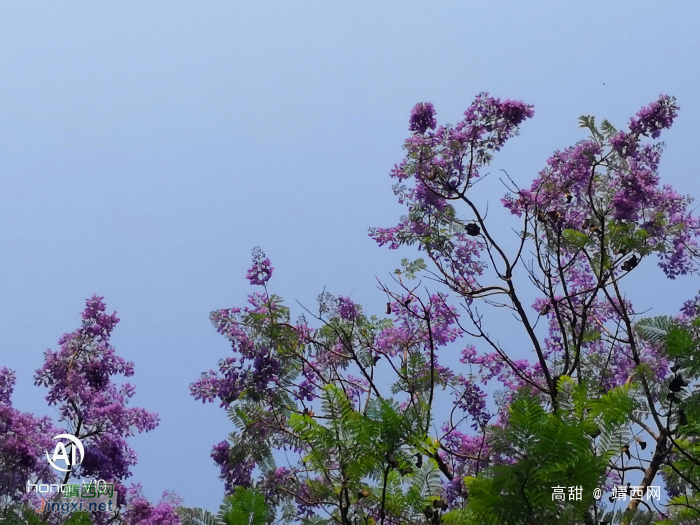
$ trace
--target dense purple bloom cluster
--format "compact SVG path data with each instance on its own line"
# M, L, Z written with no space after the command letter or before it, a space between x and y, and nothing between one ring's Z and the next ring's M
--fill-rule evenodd
M140 408L128 407L129 400L134 394L134 387L128 383L118 386L110 379L116 375L133 376L133 364L116 355L114 348L109 343L110 335L119 320L114 313L110 315L105 314L106 308L102 297L94 296L86 301L86 308L82 315L82 327L74 332L62 336L59 341L60 350L46 352L44 365L35 373L35 384L50 388L45 400L51 405L58 405L60 420L76 431L79 438L83 439L85 447L85 459L79 475L118 482L130 476L130 467L136 463L136 455L126 442L126 438L136 432L152 431L158 424L158 416Z
M162 496L161 500L155 505L151 504L143 494L142 488L140 484L133 484L126 492L126 510L123 516L125 521L130 525L180 525L180 520L175 510L182 503L182 499L174 493L170 491L165 491Z
M270 260L264 256L266 255L257 246L253 251L253 264L247 273L247 277L252 285L257 285L264 286L271 277L274 269L271 265Z
M338 297L338 308L337 306L338 313L342 319L352 321L358 318L359 314L359 309L357 305L350 299L346 297Z
M426 132L429 129L435 129L436 125L435 112L434 107L432 103L419 103L412 109L409 124L409 130L422 134Z
M516 196L508 194L502 202L514 215L534 217L539 213L556 217L557 227L586 232L592 225L600 230L606 224L599 224L601 215L610 211L610 218L633 227L631 233L645 236L647 249L658 254L660 266L669 278L693 272L692 254L697 247L695 239L700 233L700 221L689 212L690 198L681 196L669 186L659 184L658 168L663 144L642 144L639 139L646 135L656 139L662 130L671 127L678 108L673 97L664 96L639 112L630 122L630 133L620 131L608 139L606 144L599 139L581 141L577 145L555 153L547 162L548 166L531 185L530 189L519 190Z
M53 447L52 437L60 432L47 417L37 418L31 414L18 411L12 407L11 398L15 383L15 373L6 367L0 369L0 498L16 502L26 498L26 483L38 480L47 483L55 482L54 472L43 458L45 452Z
M169 496L154 507L139 493L131 498L123 481L131 475L130 469L136 462L136 455L125 440L135 432L151 431L158 425L158 416L143 409L128 407L129 400L134 394L134 387L128 383L118 386L112 380L114 375L133 376L133 364L116 355L109 341L112 332L119 320L115 313L107 315L103 297L93 296L86 301L86 307L82 314L82 326L76 331L63 335L59 341L60 349L56 351L46 350L44 364L35 374L35 383L50 388L46 398L49 404L57 406L63 428L54 426L49 418L39 418L13 409L10 400L16 375L6 368L0 369L0 495L6 503L37 499L26 493L26 483L65 483L71 478L92 478L114 483L118 495L119 515L122 523L129 525L174 525L180 522L174 511L180 502ZM81 464L60 481L43 456L56 445L51 437L64 433L73 434L83 442L85 453ZM63 516L54 512L46 516L49 523L62 523ZM100 512L91 516L94 523L101 525L107 519Z

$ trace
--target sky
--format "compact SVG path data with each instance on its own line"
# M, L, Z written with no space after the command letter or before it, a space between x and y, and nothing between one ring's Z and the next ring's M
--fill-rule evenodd
M535 105L535 115L495 158L490 171L504 170L522 186L529 185L553 152L587 137L576 121L585 113L623 127L633 114L663 93L676 96L681 109L674 127L661 136L667 145L660 168L662 179L683 193L699 196L700 76L698 69L700 2L676 0L665 10L655 1L390 1L317 2L130 1L115 2L17 2L0 5L0 364L17 371L14 406L38 414L57 415L43 400L47 390L33 385L32 375L63 333L78 329L85 299L97 292L121 320L111 340L118 353L136 364L134 405L159 413L160 427L130 440L140 459L132 477L152 500L168 489L180 493L187 506L217 509L224 490L209 451L234 428L218 405L193 401L188 386L231 351L207 318L213 309L243 305L252 289L245 278L253 246L261 246L276 269L269 286L298 314L324 290L351 297L370 313L381 314L385 302L375 279L387 280L402 257L418 257L414 249L391 251L379 247L366 235L369 226L394 226L403 211L391 192L390 168L401 160L411 107L422 100L434 103L439 123L456 122L479 92ZM645 261L627 291L641 310L673 314L700 286L696 276L667 281L652 261ZM504 192L495 175L480 192L506 233L517 226L497 201ZM517 335L503 332L503 340L517 341Z

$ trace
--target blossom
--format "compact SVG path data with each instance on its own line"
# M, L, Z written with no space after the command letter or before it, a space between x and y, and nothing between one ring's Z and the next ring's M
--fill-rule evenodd
M253 264L247 273L247 277L251 284L256 285L265 285L270 278L274 269L271 265L270 261L258 246L253 251Z
M434 105L431 103L417 103L411 111L409 130L422 134L426 132L428 128L435 129L436 125Z
M45 398L49 405L58 407L59 422L66 424L67 430L57 430L48 436L63 433L72 433L83 442L85 453L80 466L74 467L73 476L108 480L118 486L131 475L131 467L136 464L137 458L126 439L136 432L149 432L158 425L159 419L157 415L142 408L128 406L135 393L135 388L129 382L119 385L114 380L115 376L131 377L134 372L134 364L117 355L115 349L109 343L111 334L119 321L115 313L107 314L103 297L95 295L86 300L86 308L81 314L81 328L60 337L58 351L46 350L43 366L35 372L34 384L49 387ZM174 523L162 506L148 516L161 516L150 521L134 518L134 523L167 525Z
M155 506L148 501L143 494L141 484L133 484L130 488L126 490L126 507L123 514L125 522L131 525L180 525L180 520L176 512L176 508L182 503L182 499L175 493L171 491L164 491L160 501Z
M350 299L346 297L338 297L338 313L342 319L352 321L359 317L359 309L357 305Z
M26 486L28 482L42 481L46 483L55 483L55 475L48 463L42 459L46 451L54 447L51 437L60 433L48 417L38 418L29 413L22 412L12 407L11 398L15 383L16 373L4 366L0 371L0 495L8 497L10 501L19 501L26 496Z

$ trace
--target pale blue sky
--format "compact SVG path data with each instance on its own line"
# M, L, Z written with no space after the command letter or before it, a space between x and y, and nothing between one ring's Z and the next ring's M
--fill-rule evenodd
M681 109L678 121L664 136L667 146L660 172L682 192L699 196L700 78L698 71L700 3L635 1L306 2L136 1L3 3L0 10L0 363L18 371L15 405L24 410L52 414L31 379L47 348L55 348L60 334L76 329L85 298L98 292L121 319L112 341L120 354L136 363L136 404L161 414L160 428L131 440L141 458L133 476L155 500L165 488L179 491L188 506L218 507L223 486L209 454L212 445L224 439L232 428L221 409L192 401L187 386L230 350L208 321L210 310L243 304L250 290L244 277L254 245L260 245L277 268L270 286L293 306L295 298L310 306L325 285L334 294L350 295L376 314L384 309L374 276L386 277L405 253L378 248L367 236L367 227L393 225L401 211L391 192L390 167L401 159L410 110L417 101L433 101L440 122L455 122L480 90L534 104L536 115L497 157L492 170L504 168L523 186L532 179L554 149L568 146L586 135L576 126L579 114L593 114L624 126L629 116L664 92L677 96ZM652 278L637 281L640 305L671 313L699 287L697 277L670 281ZM495 210L502 190L494 184L482 191ZM650 262L645 275L659 276Z

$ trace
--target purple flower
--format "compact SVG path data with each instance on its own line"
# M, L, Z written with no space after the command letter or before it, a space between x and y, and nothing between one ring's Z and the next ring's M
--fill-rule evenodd
M662 129L669 129L677 116L677 112L679 108L676 103L676 98L661 94L659 99L648 106L641 109L636 115L637 118L631 118L629 127L632 132L647 136L654 138L658 138Z
M518 125L527 118L532 118L534 115L534 111L531 106L522 103L524 102L507 100L500 104L500 110L502 113L504 119L512 125Z
M339 315L342 319L352 321L356 320L359 316L359 312L358 307L352 300L346 297L338 297L338 306L337 310Z
M436 126L435 111L432 103L417 103L411 112L409 124L409 130L423 135L429 128L434 130Z
M134 365L116 354L115 350L109 343L110 336L119 320L114 313L107 315L103 298L94 295L86 301L86 307L81 316L82 320L81 327L73 332L65 334L59 339L60 349L46 351L44 364L34 375L35 384L48 387L47 403L58 408L61 422L65 422L67 430L56 429L45 433L48 437L62 433L71 433L83 441L85 454L80 465L72 475L79 478L88 476L113 482L118 486L131 475L131 467L136 464L136 455L127 442L127 438L137 432L148 432L158 426L158 416L143 409L127 406L136 391L130 383L118 385L113 381L114 376L133 376ZM161 518L149 520L136 519L130 523L167 525L174 522ZM32 461L32 455L23 455L22 459L28 466ZM155 515L164 517L167 513L162 505ZM4 377L8 376L0 371L0 392ZM41 454L53 447L50 443L42 448ZM16 419L13 428L18 430ZM96 523L102 523L98 517Z
M252 285L265 285L270 278L274 269L271 265L270 261L258 246L253 251L253 266L248 271L246 276Z

